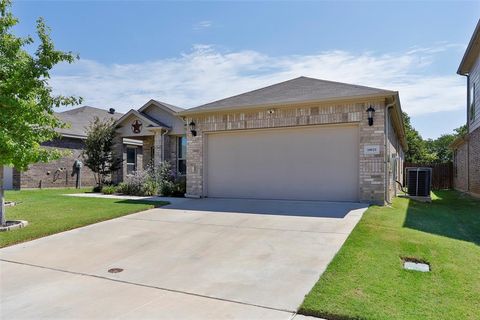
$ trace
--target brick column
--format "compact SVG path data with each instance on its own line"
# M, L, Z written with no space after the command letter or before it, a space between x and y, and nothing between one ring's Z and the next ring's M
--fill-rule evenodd
M186 197L203 197L203 136L201 128L198 124L197 126L197 135L194 137L188 129L187 132L187 184ZM192 120L188 119L187 124Z
M374 122L372 126L368 126L367 112L362 112L362 118L359 124L360 136L359 153L360 165L359 180L360 192L359 197L362 202L376 203L377 204L384 205L385 189L385 144L384 121L384 115L385 103L370 103L376 111L374 117ZM365 154L365 148L368 145L378 145L380 148L380 154ZM367 109L367 104L365 104L363 109Z

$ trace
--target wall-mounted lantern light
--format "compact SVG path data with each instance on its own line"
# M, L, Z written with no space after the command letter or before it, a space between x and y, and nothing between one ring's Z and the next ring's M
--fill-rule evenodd
M196 136L197 135L196 126L195 122L192 120L189 124L190 131L192 135L192 136Z
M366 111L368 114L368 122L369 126L372 126L373 125L373 121L375 110L371 105Z

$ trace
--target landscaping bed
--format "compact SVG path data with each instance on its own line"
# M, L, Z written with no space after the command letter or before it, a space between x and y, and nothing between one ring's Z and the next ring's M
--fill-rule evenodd
M137 200L106 199L64 196L63 194L91 191L86 189L79 190L71 189L45 189L37 190L6 191L6 197L7 201L14 201L17 205L5 208L7 220L28 220L28 226L20 229L0 232L0 247L3 247L30 240L114 218L168 204L168 202L157 202Z
M402 198L395 198L391 208L374 206L369 208L342 248L301 305L298 313L333 319L478 319L480 311L480 200L468 196L454 191L440 191L433 194L432 203L421 203ZM403 257L428 262L431 268L430 272L420 272L403 269Z

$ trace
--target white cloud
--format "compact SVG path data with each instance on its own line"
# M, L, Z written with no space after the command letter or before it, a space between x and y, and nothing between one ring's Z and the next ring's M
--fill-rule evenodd
M212 21L206 20L202 21L201 21L195 24L193 27L194 30L199 30L209 28L213 25Z
M355 54L344 51L331 51L308 55L269 56L255 51L247 50L236 52L222 52L211 46L205 45L195 45L191 52L172 58L134 64L116 64L108 65L89 60L81 60L73 65L63 65L57 68L51 80L51 84L58 93L84 96L84 104L106 108L111 107L124 112L132 108L137 108L152 98L187 108L304 75L317 78L370 86L399 91L403 109L412 115L460 109L464 109L464 80L454 73L446 75L429 74L429 68L435 60L435 56L440 50L436 48L413 48L406 53L377 54L370 52Z

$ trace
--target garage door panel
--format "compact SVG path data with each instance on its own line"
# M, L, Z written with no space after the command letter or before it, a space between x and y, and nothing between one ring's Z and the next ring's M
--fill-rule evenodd
M208 135L206 155L207 168L206 187L208 197L219 197L315 200L354 201L358 200L358 126L318 126L312 127L218 133Z

